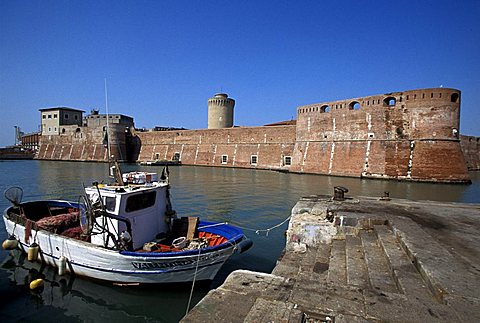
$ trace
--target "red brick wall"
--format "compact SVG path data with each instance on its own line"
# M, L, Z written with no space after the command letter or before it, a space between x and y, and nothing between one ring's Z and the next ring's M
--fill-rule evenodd
M297 108L297 125L291 125L213 129L140 132L136 134L138 161L171 160L177 152L183 164L228 167L240 167L283 170L293 172L422 181L469 182L465 159L471 168L480 168L478 139L462 141L466 158L462 153L459 140L460 91L446 88L434 88L384 94L308 105ZM41 140L40 159L107 161L106 149L102 146L103 132L101 128L93 129L82 127L79 134L74 126L64 134L57 136L44 136ZM124 130L117 128L111 138L112 155L119 159L126 159L126 142ZM285 156L292 156L292 166L285 165ZM251 165L251 155L257 155L257 164ZM222 163L222 155L227 155L227 163Z
M460 146L459 136L460 92L454 89L435 88L393 93L307 105L297 108L297 126L292 171L347 176L455 182L468 182L469 178Z
M141 142L140 161L155 160L157 155L162 159L171 160L176 152L180 153L181 164L232 167L250 167L266 169L289 169L288 165L283 165L283 156L292 156L295 142L295 126L282 126L237 128L169 131L151 132L141 132L137 134ZM250 165L250 159L252 155L257 155L257 165ZM222 164L222 155L227 155L227 162Z

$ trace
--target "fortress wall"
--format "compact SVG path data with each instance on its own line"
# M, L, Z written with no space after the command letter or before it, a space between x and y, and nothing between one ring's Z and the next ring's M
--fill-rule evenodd
M314 104L298 107L296 125L252 127L238 127L217 129L183 130L140 132L131 136L125 133L125 125L111 125L111 155L120 160L127 160L127 149L129 158L136 161L171 160L177 156L183 164L228 167L238 167L282 170L294 172L345 176L426 181L459 182L469 182L466 162L470 169L480 169L479 140L475 137L462 138L463 156L461 149L459 135L460 91L446 88L433 88L383 94ZM106 161L108 156L103 141L105 133L102 126L92 127L65 126L57 136L42 136L38 158L43 159L65 160ZM256 156L256 163L252 163L252 156Z
M141 149L138 161L145 161L158 159L173 160L175 153L179 153L182 164L230 167L249 167L267 169L288 169L289 165L284 165L284 156L292 156L295 139L295 126L280 126L214 129L167 131L155 132L143 132L137 134L141 142ZM257 156L257 164L253 166L250 162L252 154ZM226 155L226 162L222 163L222 155Z
M480 137L470 136L466 136L462 135L460 139L461 139L461 145L465 160L466 160L467 168L470 170L480 170Z
M63 132L59 135L45 136L41 136L40 141L40 148L36 159L57 160L103 161L108 161L107 150L103 144L104 136L103 128L93 128L73 126L62 126ZM126 159L125 127L120 125L110 125L110 152L117 160L122 160Z
M297 109L297 126L292 171L299 172L327 174L346 176L388 178L441 181L469 181L468 173L461 153L459 139L460 91L454 89L436 88L392 93L302 106Z
M450 141L440 141L428 140L426 141L419 141L415 142L415 148L413 152L413 165L411 169L411 175L413 179L419 179L428 178L441 181L450 181L455 182L469 179L468 173L466 170L466 163L459 143Z

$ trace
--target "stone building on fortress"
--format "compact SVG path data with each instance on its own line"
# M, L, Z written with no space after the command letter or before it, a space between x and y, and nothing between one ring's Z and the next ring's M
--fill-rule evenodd
M235 101L224 94L218 94L208 100L208 129L135 132L132 118L119 115L109 115L114 120L128 120L128 122L113 122L110 130L112 153L118 160L143 161L179 159L183 164L192 165L264 169L303 173L401 180L470 183L465 159L461 149L459 131L461 93L456 89L434 88L392 93L314 104L298 107L296 122L284 122L258 127L233 127L233 110ZM107 118L89 115L85 119L88 123L54 135L42 136L38 159L106 161L107 156L103 143L105 133L103 124L92 124L93 120ZM471 156L477 156L474 146L470 144Z

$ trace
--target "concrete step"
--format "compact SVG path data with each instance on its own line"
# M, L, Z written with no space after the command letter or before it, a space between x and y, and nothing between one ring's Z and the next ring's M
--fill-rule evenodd
M379 291L393 293L399 293L397 286L384 251L380 245L376 234L372 231L361 231L360 235L364 251L366 264L371 287Z
M364 257L364 253L362 243L360 238L355 236L348 235L345 237L346 245L346 262L347 284L357 286L363 288L367 288L369 285L367 268Z
M393 278L399 291L410 297L425 298L431 298L432 295L430 294L426 285L421 276L404 251L390 228L384 225L376 225L374 228L378 241L384 252L388 261Z
M329 268L327 278L328 283L343 285L347 284L346 261L346 245L345 240L332 240L331 252L329 262Z

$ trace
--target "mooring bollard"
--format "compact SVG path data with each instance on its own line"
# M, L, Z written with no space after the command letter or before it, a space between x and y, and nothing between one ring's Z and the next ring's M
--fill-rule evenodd
M344 187L340 186L335 186L334 189L334 195L333 200L340 201L346 200L345 199L344 194L348 192L348 189Z

